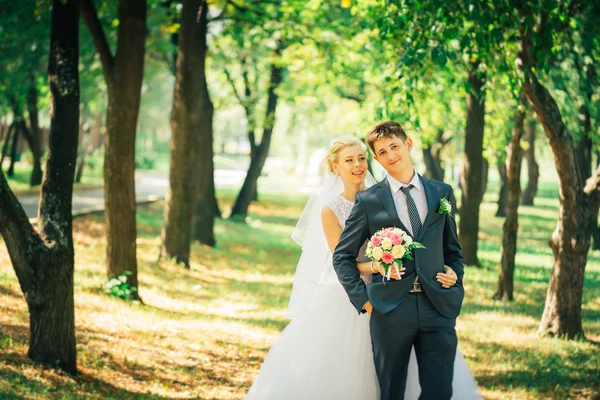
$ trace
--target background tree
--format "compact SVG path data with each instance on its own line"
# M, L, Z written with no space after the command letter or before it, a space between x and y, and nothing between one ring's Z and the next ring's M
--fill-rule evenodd
M3 32L0 44L3 55L6 59L0 67L0 94L8 108L12 111L15 128L12 132L14 145L11 150L11 164L8 172L11 177L14 171L14 163L20 151L20 143L25 140L31 152L32 173L30 179L30 186L36 186L41 183L42 175L41 165L43 153L42 136L39 121L39 90L47 91L45 81L41 77L45 74L44 70L47 66L49 41L45 40L49 36L50 18L49 13L39 13L36 8L24 2L25 6L18 10L12 10L9 5L3 19ZM31 20L33 24L23 24L22 20Z
M28 355L32 360L61 368L70 373L77 372L76 357L73 285L74 261L71 208L72 200L72 190L77 150L79 112L79 85L78 62L79 12L80 2L76 0L53 0L52 8L48 80L50 88L50 114L51 122L50 145L41 193L37 231L30 223L19 202L8 186L4 174L0 172L0 230L8 249L11 260L27 303L30 315L30 343ZM25 6L21 1L18 6Z
M106 119L107 132L105 138L104 177L106 237L106 262L108 279L123 275L128 271L127 284L134 288L138 287L136 249L135 151L135 141L144 65L144 47L146 32L146 21L147 5L146 0L120 0L118 4L118 35L115 55L112 54L108 41L92 0L83 0L82 12L101 60L108 93L108 103Z
M536 130L538 123L536 119L532 116L528 118L526 126L526 138L527 146L524 152L524 159L526 160L528 177L526 188L523 190L521 202L523 205L532 206L534 205L534 200L537 193L539 176L540 175L539 166L536 160L535 152L536 138Z
M207 51L206 41L208 5L205 0L184 0L181 12L181 29L178 34L178 51L176 73L176 80L171 118L171 150L168 200L165 206L165 223L162 233L163 240L162 253L189 268L190 247L196 204L199 194L197 175L213 175L212 155L200 148L200 143L209 144L212 149L212 137L200 139L201 136L212 135L212 119L213 107L207 91L205 60ZM212 219L209 215L203 222L203 229L212 237ZM214 236L207 241L214 243Z
M583 335L581 320L581 306L584 274L592 231L596 228L600 201L600 167L587 182L583 181L578 171L574 141L564 121L560 110L553 96L538 77L539 71L546 72L549 66L548 59L556 42L573 33L563 21L570 21L577 15L598 16L598 6L593 4L581 4L574 1L566 11L559 2L551 2L540 9L528 4L521 5L519 9L521 22L518 67L523 76L522 85L527 98L532 105L543 127L553 152L559 178L560 210L558 223L550 241L550 246L554 253L555 260L547 294L546 303L539 331L546 334L564 336L572 339ZM532 38L537 31L535 43Z
M524 121L526 116L525 105L526 98L522 95L516 108L514 126L506 158L506 176L507 180L505 213L506 217L503 227L503 237L501 253L501 261L497 288L493 298L499 300L505 297L511 302L513 298L515 261L517 249L518 223L518 208L521 191L520 180L522 155L521 142L524 133Z

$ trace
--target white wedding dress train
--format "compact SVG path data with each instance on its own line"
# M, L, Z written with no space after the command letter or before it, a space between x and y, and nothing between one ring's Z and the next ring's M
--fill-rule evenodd
M283 331L278 339L268 352L258 376L245 399L250 400L377 400L379 396L379 387L375 370L369 327L369 316L365 314L359 315L351 304L331 265L326 270L310 310L293 319ZM459 349L455 361L453 388L453 399L466 400L481 398L477 385ZM405 400L419 399L420 389L416 356L413 350L409 364ZM341 204L339 199L331 206L343 226L352 206L350 202L341 198L347 205Z

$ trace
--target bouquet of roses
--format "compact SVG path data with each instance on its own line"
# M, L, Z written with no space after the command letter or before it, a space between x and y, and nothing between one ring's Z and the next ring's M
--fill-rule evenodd
M384 279L390 279L392 268L394 268L399 276L399 268L402 264L402 259L412 259L411 250L419 248L426 248L422 244L413 241L411 237L403 230L395 228L384 228L374 234L368 242L365 254L372 261L377 261L384 267L385 271Z

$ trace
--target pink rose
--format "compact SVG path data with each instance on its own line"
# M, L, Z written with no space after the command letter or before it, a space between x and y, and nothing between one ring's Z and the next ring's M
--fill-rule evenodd
M385 251L381 259L384 263L389 264L393 263L394 259L394 258L391 253Z
M381 237L385 237L389 238L391 233L388 229L385 229L380 232Z
M401 245L403 241L401 237L398 235L392 234L390 237L391 240L394 245Z
M371 245L377 247L381 245L381 238L378 236L374 236L371 240Z

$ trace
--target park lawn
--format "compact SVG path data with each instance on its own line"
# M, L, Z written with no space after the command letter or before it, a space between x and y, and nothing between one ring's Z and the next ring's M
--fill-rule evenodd
M76 263L75 288L78 363L80 374L73 378L53 369L36 366L27 359L28 313L4 246L0 246L0 399L161 399L165 398L202 399L242 399L249 388L270 346L287 323L284 314L300 249L289 237L306 199L264 195L260 203L252 206L248 224L218 221L216 227L218 248L194 245L191 270L185 270L169 261L157 262L163 214L163 202L141 207L138 213L138 247L140 290L145 305L127 303L103 294L104 270L104 227L102 216L88 216L75 220ZM493 217L496 207L488 197L482 207L480 256L484 269L467 268L465 279L467 294L462 314L457 323L460 347L486 399L593 398L600 395L600 346L584 341L568 342L553 338L541 338L536 334L552 264L552 254L547 245L557 214L556 191L542 188L536 207L521 207L519 250L517 261L515 301L511 303L492 301L500 256L502 220ZM600 252L591 252L587 265L583 309L583 325L588 338L600 343ZM225 211L232 202L228 195L223 203Z

